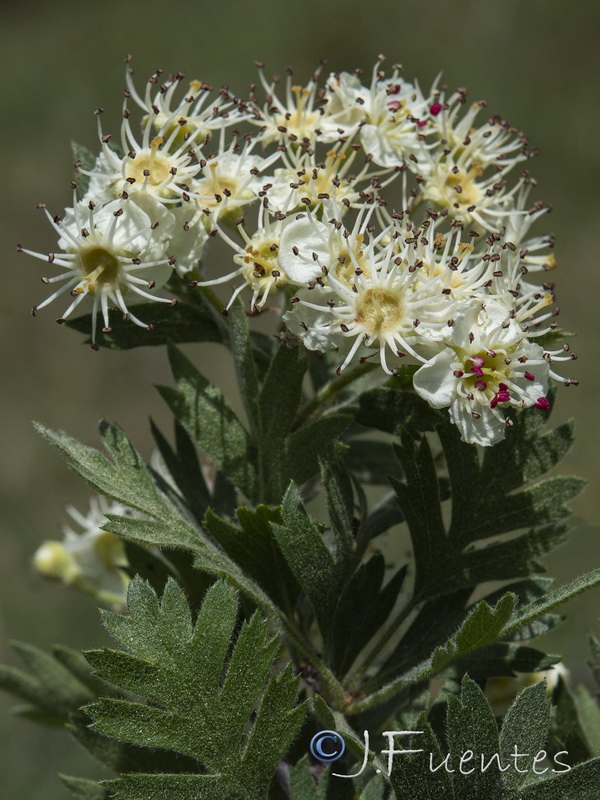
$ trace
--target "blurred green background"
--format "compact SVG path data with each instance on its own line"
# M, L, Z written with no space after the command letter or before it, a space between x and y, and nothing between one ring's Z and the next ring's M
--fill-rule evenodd
M54 214L70 203L71 138L95 149L95 106L107 108L103 123L109 131L118 126L125 54L132 53L140 85L157 66L217 85L228 83L240 95L255 78L254 59L266 60L268 74L294 64L300 83L324 56L332 70L370 68L379 52L404 64L406 78L416 77L426 88L441 69L449 86L468 86L471 99L487 98L490 113L498 112L527 133L543 153L530 167L539 181L538 196L556 208L545 227L557 234L558 284L562 324L578 331L576 375L583 383L579 389L560 390L556 418L576 417L580 440L562 469L584 475L591 484L576 505L578 519L571 543L549 562L549 571L563 581L600 563L597 523L600 516L598 403L600 372L595 370L600 279L597 251L599 225L600 109L597 87L600 76L600 3L582 0L575 4L545 0L408 0L305 0L301 3L182 0L171 5L153 0L96 3L24 1L1 11L0 58L3 62L0 215L3 281L0 297L1 370L0 397L0 661L15 663L7 641L16 637L44 647L55 640L76 647L96 646L103 640L93 602L35 578L30 571L30 557L40 540L58 535L56 524L66 499L84 508L88 491L31 428L32 418L65 429L89 443L96 443L96 421L104 416L120 422L144 454L149 456L148 416L165 425L168 418L152 384L170 382L163 350L146 349L124 354L90 351L78 335L53 323L60 309L50 307L33 320L28 309L44 297L41 263L15 253L15 243L46 252L54 247L53 233L35 206L45 200ZM55 772L97 775L99 769L62 734L44 731L8 716L9 698L0 697L0 753L3 794L13 800L53 800L66 796ZM569 605L569 619L547 646L564 654L576 680L587 680L585 631L597 626L599 592ZM227 364L220 364L216 347L200 351L203 371L225 387L231 382Z

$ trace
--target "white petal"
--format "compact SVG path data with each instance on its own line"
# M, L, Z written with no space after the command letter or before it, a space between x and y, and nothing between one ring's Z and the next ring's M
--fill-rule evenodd
M413 384L416 392L434 408L440 408L449 406L455 400L457 379L452 372L460 367L454 352L448 348L441 352L417 371L413 378Z
M330 309L324 302L333 295L330 290L322 290L319 294L322 299L324 306L322 311L296 302L290 310L284 315L283 320L290 331L298 337L309 350L329 351L345 345L345 338L340 330L331 327L334 319ZM300 290L298 296L314 303L318 300L314 291ZM306 331L302 324L306 325Z
M329 236L329 230L326 225L316 219L310 220L308 214L287 224L281 236L278 257L278 263L283 270L290 283L297 285L304 285L322 275L321 265L313 260L312 254L316 253L321 263L325 263L329 260L327 243ZM296 256L293 251L295 246L301 255Z
M477 335L479 327L478 322L478 318L482 310L482 306L479 300L469 302L458 312L454 318L454 324L450 331L450 335L454 344L471 352L472 346L469 337L470 332ZM476 349L480 349L478 345Z
M360 133L361 142L366 152L372 156L376 164L385 167L393 167L399 165L403 159L394 145L388 136L376 126L372 124L366 124L361 128Z
M505 439L506 426L493 414L491 409L477 403L476 409L480 415L477 419L471 413L471 404L467 401L462 399L452 404L449 413L451 421L458 426L463 441L469 444L478 444L482 446L492 446Z

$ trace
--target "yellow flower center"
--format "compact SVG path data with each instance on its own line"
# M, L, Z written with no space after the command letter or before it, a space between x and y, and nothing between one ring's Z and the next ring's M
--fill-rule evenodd
M120 262L118 258L108 250L100 246L93 246L80 252L80 267L85 279L88 283L88 291L93 291L96 285L101 286L118 283L120 275Z
M425 188L425 196L444 207L457 209L464 212L470 207L479 203L483 195L478 179L483 175L483 166L478 162L473 162L468 171L458 170L452 171L452 161L446 164L442 164L430 180Z
M251 197L252 193L248 190L241 194L237 181L233 178L219 174L218 165L217 161L208 165L209 173L204 175L197 183L195 191L202 196L201 203L204 208L212 208L221 204L227 197L231 197L239 199L244 199ZM221 200L217 200L217 196L221 198Z
M175 194L169 186L172 176L171 170L175 166L167 156L160 152L158 148L165 141L159 135L152 140L150 149L137 153L135 158L127 162L126 178L135 180L134 186L138 188L144 185L158 190L157 193L165 197L170 197Z
M366 291L358 307L355 321L363 323L366 331L370 336L377 336L397 328L403 317L402 305L398 295L386 289L372 289Z
M306 108L306 101L311 93L309 89L298 86L293 86L292 91L295 96L295 108L285 114L277 117L277 125L287 128L287 132L301 139L308 138L312 138L314 131L318 126L320 115L319 111L308 111Z

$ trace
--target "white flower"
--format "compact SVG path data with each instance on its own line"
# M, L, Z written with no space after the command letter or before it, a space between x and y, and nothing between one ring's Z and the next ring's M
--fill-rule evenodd
M459 90L446 104L443 93L429 105L429 116L424 125L419 149L412 169L416 172L425 199L446 210L453 217L467 224L475 224L487 231L496 231L504 225L519 225L519 219L527 213L519 204L526 194L527 177L520 178L512 188L508 188L507 175L518 163L530 157L531 153L525 149L526 141L523 136L499 118L493 117L480 127L474 126L476 116L485 103L474 103L461 118L464 101L464 90ZM426 135L433 135L433 141L426 141ZM438 92L434 90L432 98L437 98Z
M168 210L148 197L137 196L125 201L115 200L97 210L92 201L86 208L78 203L67 211L64 219L54 218L46 211L49 220L59 235L59 246L64 252L45 255L20 248L18 249L62 269L62 274L42 279L45 284L59 284L59 288L32 310L33 314L65 293L73 299L57 321L62 324L84 300L91 305L92 319L92 347L95 341L97 315L101 313L105 331L110 331L109 304L118 308L127 319L142 327L149 327L134 315L127 303L140 298L169 303L173 301L152 295L151 289L164 285L172 271L173 259L167 256L167 248L175 218Z
M547 692L550 697L556 689L560 680L566 683L570 683L571 677L570 670L561 662L546 670L528 673L521 673L513 677L499 677L491 678L486 681L486 695L496 714L504 715L516 697L524 688L545 681Z
M339 127L336 114L330 104L330 93L324 88L319 88L318 81L322 66L319 66L306 86L292 85L292 70L288 70L285 85L285 97L281 100L277 95L277 87L280 81L278 77L269 84L264 75L261 64L259 74L261 83L266 93L266 101L262 109L256 108L256 114L252 122L261 127L260 139L266 144L277 142L302 142L314 144L315 141L330 142L338 138L343 131Z
M242 281L234 290L227 304L226 309L230 307L242 290L247 287L252 291L250 306L251 312L263 307L269 296L288 283L287 277L278 263L278 253L282 231L287 219L282 214L279 218L271 219L264 204L258 212L258 222L256 232L250 236L242 223L237 226L244 243L238 243L231 239L218 225L216 230L224 241L236 252L232 259L238 268L227 274L210 280L194 281L194 285L207 286L223 284L241 277Z
M290 283L297 285L306 285L318 278L326 278L330 272L341 282L350 287L356 276L365 271L369 272L369 264L365 257L364 244L368 226L376 207L364 205L351 230L346 229L341 222L341 210L346 208L334 196L324 203L322 216L312 209L297 215L285 226L282 232L278 256L278 262L284 271ZM323 223L320 217L329 221Z
M102 150L92 170L87 170L80 166L78 170L89 177L89 189L84 199L90 198L103 203L136 193L147 193L160 202L167 205L190 201L190 183L200 172L201 166L195 156L193 145L200 136L200 129L181 141L178 128L170 131L167 123L156 132L153 128L152 121L149 117L143 125L141 138L136 137L130 123L130 115L125 102L120 140L120 153L110 146L111 135L103 135L98 115L99 134Z
M499 165L506 171L529 157L530 153L526 150L527 140L525 136L496 115L491 117L478 128L475 124L476 117L486 106L486 102L476 102L466 107L466 90L457 90L446 103L444 92L433 91L430 106L427 125L422 128L428 134L433 133L449 153L450 158L454 159L458 153L466 153L466 158L480 163L483 167Z
M246 142L242 148L235 140L226 148L223 142L216 154L200 161L202 170L192 184L191 189L201 211L215 220L228 213L230 217L236 217L245 205L257 200L267 178L260 175L281 157L279 152L265 158L252 153L255 141Z
M43 543L34 554L33 565L42 576L57 580L94 596L103 602L119 606L124 605L129 578L123 570L128 564L123 543L116 535L100 529L107 521L106 514L125 516L133 514L131 510L115 502L110 502L99 496L91 497L89 511L84 515L71 506L66 506L66 513L81 531L74 530L68 523L62 526L64 537L63 542L50 540Z
M413 379L415 391L435 408L449 407L450 418L458 427L464 441L485 446L495 444L505 437L506 420L501 412L502 408L535 406L546 409L550 406L545 398L548 382L548 367L542 348L528 341L517 324L511 320L503 304L490 300L483 309L480 300L473 300L458 313L440 352L416 372Z
M374 170L371 161L367 160L354 149L348 140L334 144L322 158L313 148L296 148L282 153L282 166L277 168L265 181L269 184L267 193L269 208L274 212L286 212L305 208L318 209L333 195L340 199L344 198L348 205L358 207L374 198L373 188L378 191L396 178L395 173L390 175L390 170ZM390 176L382 182L381 177Z
M307 345L330 334L336 347L341 336L350 346L339 368L343 370L364 347L360 357L377 352L384 371L389 374L395 372L387 362L390 355L394 363L408 354L420 361L426 360L421 353L429 351L442 336L458 305L445 291L440 275L423 275L419 249L425 247L420 241L402 239L400 230L386 231L378 237L364 241L360 250L350 246L347 251L349 264L333 265L324 278L318 280L310 292L311 300L305 291L293 298L293 310L286 315L286 322L297 330L298 326L292 319L293 314L306 326L306 332L299 334ZM389 239L389 244L382 246L381 239ZM307 309L311 311L311 318L306 313Z
M342 124L346 121L349 134L359 121L360 127L360 139L365 151L371 155L376 164L386 167L394 167L402 163L418 146L419 120L427 111L427 104L419 89L400 78L399 68L395 67L391 76L386 78L379 63L374 66L370 87L363 86L357 76L344 73L338 76L331 76L327 84L336 99L331 104L334 109L344 109L343 114L338 111L338 118Z
M507 189L507 182L504 176L506 170L485 175L485 166L467 154L467 150L456 154L455 159L448 156L444 158L441 153L433 151L425 151L428 164L421 157L418 164L422 169L419 178L424 199L447 211L450 216L466 224L477 224L485 231L494 231L501 227L511 216L525 213L514 207L512 200L521 187L522 179L511 189Z
M145 113L144 123L150 125L161 135L169 137L175 132L175 141L178 146L190 140L197 143L210 139L213 133L239 124L253 115L245 103L230 95L225 86L219 92L216 100L211 86L195 79L188 83L186 95L178 101L177 94L185 76L182 72L170 77L160 84L161 71L157 71L147 82L144 97L140 96L133 81L133 70L128 67L126 73L127 93Z

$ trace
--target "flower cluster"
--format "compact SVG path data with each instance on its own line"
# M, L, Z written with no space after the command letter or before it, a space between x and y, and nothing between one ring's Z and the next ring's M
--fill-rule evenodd
M390 376L404 363L415 364L414 389L435 408L448 408L465 441L489 446L504 438L508 407L550 407L546 395L556 362L574 358L567 345L547 345L558 340L554 288L544 274L555 267L551 236L530 235L530 227L550 209L527 199L535 182L526 169L514 170L533 155L525 136L498 117L483 117L484 102L469 104L464 88L451 93L437 82L428 94L404 79L396 66L386 73L381 58L366 83L359 72L322 76L322 64L305 85L295 83L292 72L268 81L259 62L260 83L245 101L195 80L186 85L183 75L152 75L143 94L137 92L128 67L121 131L117 143L99 127L100 153L89 167L78 164L88 188L62 218L48 216L58 233L61 252L46 258L64 271L43 281L60 285L37 309L66 292L72 298L59 323L86 299L92 301L93 328L99 312L108 331L110 305L136 324L145 325L130 309L135 300L151 298L169 303L152 292L166 282L173 267L193 286L233 285L226 308L247 288L251 314L275 307L282 313L284 324L308 349L338 352L338 371L373 357ZM215 275L201 275L197 268L209 237L219 237L231 248L231 264ZM141 130L133 129L132 108L141 110Z

